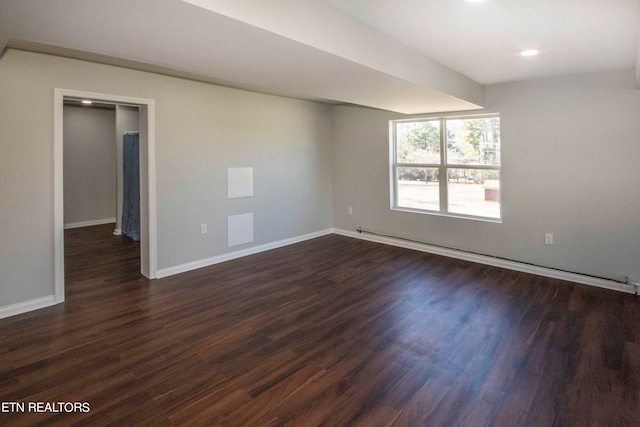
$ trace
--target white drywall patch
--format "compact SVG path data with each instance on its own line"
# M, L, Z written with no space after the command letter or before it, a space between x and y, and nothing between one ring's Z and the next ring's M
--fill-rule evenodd
M228 247L236 246L247 243L253 242L253 213L248 213L246 214L228 216Z
M232 198L249 197L253 196L253 168L249 167L243 168L228 168L228 198Z

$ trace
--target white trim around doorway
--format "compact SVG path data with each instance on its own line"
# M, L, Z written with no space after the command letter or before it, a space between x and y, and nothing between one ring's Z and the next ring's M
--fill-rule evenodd
M65 98L87 99L136 106L140 107L140 117L143 122L146 118L146 126L141 127L141 148L146 135L146 150L141 150L145 155L147 174L141 178L141 266L143 275L151 279L156 278L157 264L156 231L156 173L155 150L155 101L151 99L136 98L123 96L56 88L54 92L54 259L55 303L64 302L65 297L64 274L64 215L63 182L63 106Z

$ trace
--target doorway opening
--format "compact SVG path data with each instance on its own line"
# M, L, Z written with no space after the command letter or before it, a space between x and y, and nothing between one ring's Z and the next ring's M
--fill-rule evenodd
M155 190L155 105L153 100L63 89L55 89L54 96L54 199L55 283L55 296L57 304L65 300L64 249L64 233L65 223L64 200L64 173L63 169L64 151L64 104L71 101L82 102L82 100L105 104L118 105L126 107L137 108L139 112L139 133L140 205L140 273L147 278L152 279L156 278L156 213ZM119 221L114 228L115 235L120 232ZM116 217L120 214L120 205Z

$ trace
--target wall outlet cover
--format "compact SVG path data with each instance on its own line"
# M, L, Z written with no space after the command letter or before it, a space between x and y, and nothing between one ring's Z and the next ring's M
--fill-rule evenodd
M549 245L553 245L553 234L549 233L545 233L545 244Z

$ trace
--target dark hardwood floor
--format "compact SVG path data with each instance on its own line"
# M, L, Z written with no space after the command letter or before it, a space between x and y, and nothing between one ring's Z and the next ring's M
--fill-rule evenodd
M640 426L640 302L634 296L333 235L151 282L139 275L138 245L111 234L112 224L65 232L67 303L0 321L0 402L89 402L88 413L0 413L0 425L73 425L162 426L166 425L293 426Z

